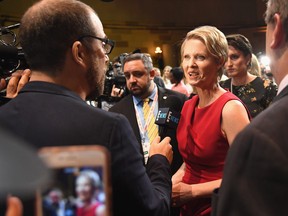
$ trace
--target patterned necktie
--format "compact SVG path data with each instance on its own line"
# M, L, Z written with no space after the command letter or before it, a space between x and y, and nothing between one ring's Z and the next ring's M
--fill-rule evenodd
M150 121L149 122L148 126L147 124L147 132L150 143L151 143L158 134L158 128L156 124L155 123L155 118L153 112L150 116L151 116L149 121L149 119L148 120L150 111L149 101L149 98L147 98L143 100L143 110L145 122Z

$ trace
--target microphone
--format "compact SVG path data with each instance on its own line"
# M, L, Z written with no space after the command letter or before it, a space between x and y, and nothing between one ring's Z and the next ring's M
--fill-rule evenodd
M180 118L180 114L182 106L181 107L182 103L181 101L178 97L170 95L172 96L168 96L164 103L164 108L159 108L156 118L155 123L159 126L159 134L162 140L166 135L168 129L176 129L178 125Z

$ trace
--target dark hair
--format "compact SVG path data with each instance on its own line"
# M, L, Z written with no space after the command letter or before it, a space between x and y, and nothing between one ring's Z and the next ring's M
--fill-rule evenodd
M227 35L226 38L229 46L232 46L236 49L240 51L245 55L243 56L251 55L252 58L252 48L251 44L248 39L244 36L240 34L233 34L231 35Z
M180 83L184 76L184 72L182 68L180 67L175 67L170 70L170 74L172 75L178 85Z
M70 0L59 0L55 1L47 0L38 2L28 9L22 18L19 33L19 37L21 45L25 54L25 57L29 65L32 70L40 70L54 75L63 67L66 53L76 39L84 35L94 35L95 31L92 24L90 16L90 12L93 11L90 7L80 1Z

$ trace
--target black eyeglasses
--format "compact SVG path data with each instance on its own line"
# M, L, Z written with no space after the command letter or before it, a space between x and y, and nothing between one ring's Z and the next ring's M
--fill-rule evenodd
M103 49L105 50L105 54L107 54L107 55L111 53L114 47L115 42L114 41L107 38L100 38L95 36L89 35L83 35L85 36L81 36L78 40L81 40L86 37L89 37L102 41Z

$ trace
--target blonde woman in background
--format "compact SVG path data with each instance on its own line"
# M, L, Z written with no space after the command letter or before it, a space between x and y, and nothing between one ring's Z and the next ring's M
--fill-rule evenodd
M260 64L258 60L258 59L255 54L252 53L251 64L251 66L249 70L248 71L249 73L258 77L261 77L261 69Z
M165 88L170 89L171 89L172 85L171 81L170 80L170 72L172 68L172 67L168 65L166 66L165 66L163 70L163 74L162 78L164 82L165 86Z

